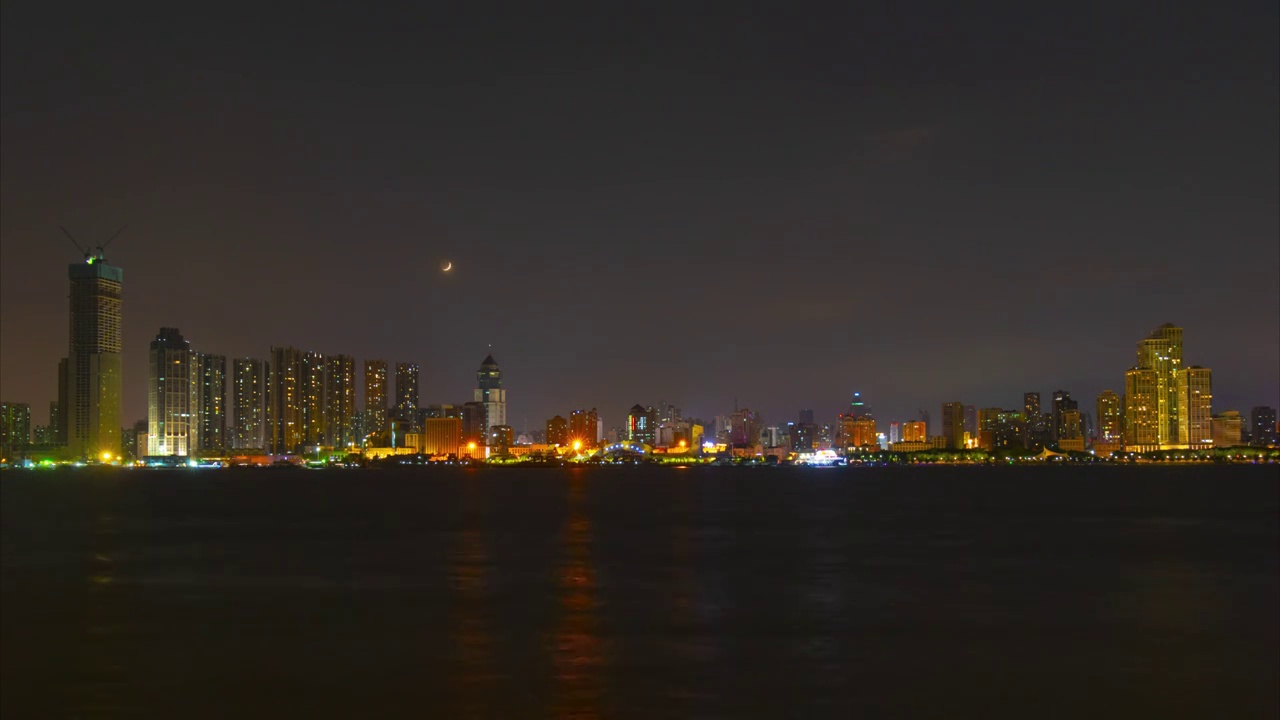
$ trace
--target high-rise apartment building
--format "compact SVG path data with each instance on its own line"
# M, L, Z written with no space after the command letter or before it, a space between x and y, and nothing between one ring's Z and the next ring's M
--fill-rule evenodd
M485 358L477 372L477 387L474 392L474 401L482 403L484 408L485 435L488 436L488 429L496 425L507 425L507 405L505 391L502 387L500 368L490 353Z
M576 440L582 442L584 447L595 447L599 441L599 416L595 407L589 410L581 409L573 411L568 421L568 441L572 442Z
M949 449L964 449L964 404L959 402L948 402L941 405L942 418L942 434Z
M1109 444L1122 442L1123 412L1120 396L1111 390L1104 390L1098 397L1096 402L1097 432L1096 441Z
M326 358L323 354L315 352L307 352L303 354L301 370L302 410L302 445L309 447L320 447L326 445L326 421L325 417L326 403Z
M1267 406L1255 406L1251 412L1251 444L1264 447L1277 444L1277 409Z
M336 355L328 358L326 365L326 382L325 397L326 403L325 422L326 426L325 439L328 446L336 448L352 448L362 444L362 438L356 436L353 426L355 412L356 386L355 360L349 355Z
M760 443L760 432L761 424L758 416L748 408L742 408L734 411L730 416L729 444L733 447L744 448L751 447ZM652 413L652 407L648 411Z
M123 272L121 268L109 265L100 248L86 255L84 262L69 265L70 293L70 339L64 374L60 379L60 388L65 385L66 398L59 396L60 411L65 414L67 449L72 456L117 459L121 451L122 353L121 309Z
M627 418L626 438L631 441L652 445L656 445L657 413L652 407L647 407L637 404L632 407L628 413Z
M238 450L260 449L264 448L266 375L263 361L252 358L237 358L233 360L232 420L231 447Z
M0 402L0 454L10 459L13 454L23 451L31 442L31 418L30 405L26 403L6 402Z
M1211 402L1212 398L1211 371L1207 368L1192 366L1179 370L1177 374L1178 404L1178 430L1177 443L1193 449L1209 447L1212 442L1212 421Z
M1126 449L1138 451L1156 449L1160 442L1160 419L1158 403L1159 386L1156 371L1151 369L1132 368L1126 372L1125 380L1123 437Z
M383 360L366 360L364 364L364 377L365 397L364 401L365 429L367 435L379 436L385 432L388 410L388 373L387 362Z
M1078 410L1078 402L1072 399L1069 392L1064 390L1057 390L1053 393L1052 406L1052 431L1054 440L1060 440L1064 438L1063 433L1064 413L1068 411Z
M1028 392L1024 394L1024 420L1028 420L1032 418L1038 418L1041 413L1041 400L1039 392Z
M192 354L189 343L176 328L162 328L149 347L148 426L146 456L187 456L195 450L192 440L192 426L197 420L192 411L193 385Z
M1153 371L1156 385L1154 393L1158 443L1162 445L1177 444L1180 423L1179 417L1177 377L1183 365L1182 328L1165 323L1137 344L1137 368Z
M193 416L191 450L218 453L224 452L227 447L226 414L226 359L223 355L193 353L191 367L193 394L191 407Z
M303 352L292 347L272 347L270 356L267 397L267 450L275 455L298 452L304 444L304 402L305 398L304 381L305 373Z
M412 420L419 404L419 369L416 363L397 363L395 381L395 414L398 419L405 420Z
M570 441L569 423L567 419L557 415L546 421L545 438L547 443L556 446L568 445Z

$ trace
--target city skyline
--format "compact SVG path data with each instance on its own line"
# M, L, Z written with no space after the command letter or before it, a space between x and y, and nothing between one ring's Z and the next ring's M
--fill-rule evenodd
M585 7L566 13L461 6L425 14L404 7L381 15L310 8L305 23L279 7L193 23L106 6L66 15L44 5L15 2L3 5L3 88L0 182L0 397L42 409L58 390L47 359L65 352L66 286L60 269L77 258L58 226L95 245L126 223L110 254L128 274L123 293L123 425L145 415L146 345L158 327L176 327L201 348L230 358L263 357L276 345L419 364L421 398L467 399L476 360L491 345L513 390L512 423L533 425L568 408L597 407L611 426L634 404L674 399L691 415L712 416L741 403L769 418L791 417L800 407L833 418L858 388L881 416L903 420L949 399L979 408L1017 408L1020 393L1068 388L1086 412L1100 390L1121 390L1115 368L1132 366L1133 339L1168 321L1185 328L1197 363L1213 369L1215 407L1280 406L1280 89L1275 81L1277 6L1212 15L1097 6L1066 13L1034 5L988 13L848 5L650 7L640 19Z

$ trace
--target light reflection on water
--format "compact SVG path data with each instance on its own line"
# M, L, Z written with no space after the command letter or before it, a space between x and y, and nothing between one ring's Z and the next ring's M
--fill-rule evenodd
M559 569L560 620L554 635L554 651L553 662L556 684L554 715L558 717L590 719L602 717L605 692L605 658L598 611L598 587L593 555L592 523L584 506L588 481L585 473L574 471L568 481L568 514L562 534L562 556Z

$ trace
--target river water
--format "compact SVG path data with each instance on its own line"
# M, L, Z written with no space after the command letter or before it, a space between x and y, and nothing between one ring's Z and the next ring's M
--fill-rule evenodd
M1278 717L1280 708L1280 473L1275 466L1085 467L420 469L317 471L300 470L6 471L0 478L0 710L5 718L52 717L812 718L817 717Z

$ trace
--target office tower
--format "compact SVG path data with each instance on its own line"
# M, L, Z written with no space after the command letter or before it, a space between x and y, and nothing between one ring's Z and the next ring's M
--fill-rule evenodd
M1162 445L1177 443L1179 424L1177 374L1182 368L1183 355L1182 338L1182 328L1165 323L1137 344L1137 368L1154 371L1155 385L1154 393L1158 443Z
M546 421L546 431L545 438L547 443L557 446L569 444L570 433L568 420L558 415Z
M995 449L995 435L999 421L999 417L1007 411L997 407L979 409L976 414L976 432L969 433L971 444L983 449L990 450Z
M568 421L568 442L576 440L581 441L585 447L594 447L600 442L599 431L600 421L596 407L586 411L582 409L573 411Z
M657 412L651 407L645 407L637 404L630 409L627 418L626 438L631 441L651 445L656 445L657 419Z
M1213 416L1211 420L1211 438L1213 447L1235 447L1242 443L1243 419L1238 411L1227 411L1219 415Z
M1160 441L1160 420L1157 395L1159 387L1155 371L1150 369L1132 368L1126 372L1125 380L1123 437L1125 448L1143 450L1156 449Z
M815 450L818 430L816 424L801 422L794 426L790 440L790 447L793 452L811 452Z
M7 457L15 453L23 451L31 443L31 416L29 403L0 402L0 453Z
M325 413L325 435L326 443L329 447L350 449L360 444L363 439L354 433L353 422L355 413L356 381L355 360L349 355L336 355L329 357L326 364Z
M1057 390L1053 393L1052 408L1052 426L1051 428L1053 439L1059 440L1065 437L1062 435L1064 419L1064 413L1068 411L1078 410L1078 403L1070 397L1070 392L1063 390Z
M419 367L414 363L397 363L395 381L395 416L402 420L411 419L419 403Z
M902 441L911 442L923 442L927 440L927 426L925 422L921 421L905 422L902 427Z
M847 439L847 446L862 449L878 449L878 436L876 422L873 418L865 416L852 421L849 435Z
M456 417L433 417L424 419L422 432L423 440L422 453L429 455L459 455L462 444L462 424L460 419Z
M964 409L964 431L969 437L974 439L978 438L980 430L979 412L975 405L966 405Z
M213 453L220 453L226 450L226 357L221 355L193 353L191 369L195 391L192 402L193 424L193 435L192 451L205 451Z
M855 391L850 403L850 410L849 414L855 420L861 419L865 417L871 417L872 415L870 407L866 405L860 393L861 392Z
M1277 444L1277 409L1267 406L1255 406L1251 412L1251 425L1252 429L1251 444L1265 447Z
M1024 447L1024 439L1026 435L1025 420L1023 412L1008 410L1001 410L991 419L990 441L991 449L995 450L1010 449Z
M460 417L463 443L467 444L472 443L483 444L488 434L488 429L485 422L485 407L483 402L471 401L462 405Z
M889 424L888 441L890 444L900 442L901 440L901 427L899 422L894 421Z
M1024 394L1024 420L1029 421L1034 418L1038 418L1041 413L1041 401L1039 392L1028 392Z
M1066 440L1083 440L1082 416L1079 410L1073 409L1065 410L1061 413L1062 421L1059 432L1059 442Z
M303 445L304 363L304 353L292 347L272 347L268 363L266 447L269 453L276 454L296 453Z
M96 458L119 457L120 451L122 380L121 297L123 272L121 268L109 265L100 248L87 254L83 263L69 264L70 294L70 339L64 374L59 383L65 382L66 396L65 403L60 393L60 410L65 414L68 452L72 455Z
M942 415L942 436L946 439L946 444L949 449L964 449L963 427L964 405L959 402L942 403L941 409Z
M501 380L501 373L498 365L491 354L486 356L477 372L477 381L478 385L474 393L474 401L482 403L484 407L484 419L486 434L489 428L495 425L507 425L507 413L505 391L502 387Z
M191 439L194 418L191 407L192 399L196 394L192 392L192 354L189 344L176 328L162 328L149 347L148 428L146 456L185 456L194 451Z
M760 443L760 424L758 416L747 408L740 408L730 415L730 447L748 448Z
M265 397L266 379L263 361L252 358L238 358L233 360L232 423L231 444L234 449L240 450L264 448L265 412Z
M1120 396L1110 390L1106 390L1099 394L1096 402L1097 432L1096 438L1098 442L1107 443L1118 443L1122 441L1123 414Z
M1178 404L1178 428L1177 443L1193 449L1209 447L1212 442L1211 373L1209 369L1196 366L1180 369L1177 374Z
M364 364L364 381L365 393L364 408L366 435L380 435L386 431L386 424L388 412L388 385L387 362L383 360L366 360Z
M814 411L811 409L801 409L798 414L798 423L814 425Z

